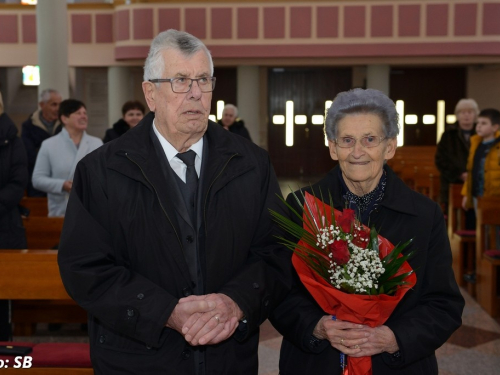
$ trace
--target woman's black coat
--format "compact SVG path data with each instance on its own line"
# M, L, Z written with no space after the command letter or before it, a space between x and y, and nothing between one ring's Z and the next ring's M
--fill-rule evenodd
M416 254L409 262L417 276L417 282L414 288L408 291L385 324L394 332L400 349L401 357L398 361L387 353L372 356L373 375L401 374L414 374L429 375L438 374L435 352L461 324L461 316L464 305L464 300L457 286L451 266L451 252L442 211L437 204L426 197L411 190L386 166L387 182L384 197L379 206L371 214L370 223L378 229L380 234L395 244L401 243L413 238L413 244L404 251L416 250ZM287 298L274 312L270 319L273 324L284 336L280 358L280 375L301 375L305 374L326 375L340 375L339 352L323 340L317 348L309 344L313 329L324 313L296 277L296 284ZM335 208L342 209L344 205L341 190L338 167L329 172L326 177L312 187L317 197L321 191L326 198L331 191ZM303 190L311 192L311 186ZM287 201L292 202L290 195Z
M22 198L28 182L28 165L26 151L22 141L17 135L17 128L7 114L0 114L0 249L21 249L27 247L25 233L18 205Z
M130 126L126 123L124 119L120 119L115 123L114 123L112 128L106 130L105 135L103 139L103 143L106 143L118 138L129 130L130 130Z

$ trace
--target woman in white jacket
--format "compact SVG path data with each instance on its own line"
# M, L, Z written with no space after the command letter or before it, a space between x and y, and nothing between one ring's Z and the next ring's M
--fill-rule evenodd
M73 99L68 99L61 102L59 110L59 118L64 126L59 134L45 140L42 144L36 160L32 179L33 187L47 193L48 199L48 217L60 217L65 215L66 207L72 185L74 172L77 164L83 157L103 144L101 139L87 134L86 130L88 123L86 108L83 102Z

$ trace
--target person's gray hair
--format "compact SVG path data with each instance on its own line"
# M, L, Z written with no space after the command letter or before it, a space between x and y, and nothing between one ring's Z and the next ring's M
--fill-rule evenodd
M191 56L200 51L204 51L206 53L209 60L211 73L213 76L213 63L211 55L209 51L203 42L191 34L173 29L169 29L158 34L153 40L147 57L145 62L144 71L144 81L162 78L165 66L165 62L163 58L163 51L170 49L174 49L181 52L187 57Z
M235 105L231 104L227 104L224 106L223 113L227 110L225 109L233 109L235 117L235 119L238 115L238 109Z
M45 103L49 101L52 94L57 94L55 95L61 96L59 92L57 90L48 88L50 89L45 89L40 93L39 97L41 102Z
M339 122L345 117L349 115L364 114L372 114L376 115L381 119L383 126L384 136L388 138L395 138L399 133L399 117L393 101L380 91L373 89L365 89L358 88L339 93L335 98L327 113L325 121L325 132L329 140L333 140L337 138Z
M462 98L464 99L460 99L456 105L455 110L455 115L458 115L459 112L463 110L471 110L475 113L475 117L477 117L479 113L479 108L477 103L474 99L468 98Z

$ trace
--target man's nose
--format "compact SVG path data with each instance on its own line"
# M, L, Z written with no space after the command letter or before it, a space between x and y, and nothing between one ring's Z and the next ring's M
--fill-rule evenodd
M191 86L190 91L192 95L192 97L198 98L201 97L202 93L201 88L200 90L199 82L194 80L191 82Z

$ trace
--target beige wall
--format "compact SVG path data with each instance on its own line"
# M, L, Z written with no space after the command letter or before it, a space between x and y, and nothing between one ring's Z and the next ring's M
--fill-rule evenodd
M468 67L467 86L467 96L476 100L480 109L489 108L495 108L500 110L500 65L477 65Z

